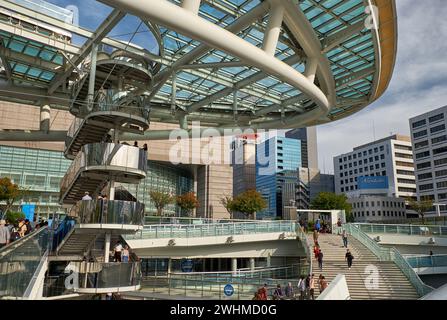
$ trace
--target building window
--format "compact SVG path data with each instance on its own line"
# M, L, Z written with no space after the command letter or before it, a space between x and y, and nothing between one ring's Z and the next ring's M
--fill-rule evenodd
M369 160L369 162L373 162L374 161L373 157L370 157Z
M418 176L418 180L432 179L431 178L433 177L432 172L428 172L430 173L419 174Z
M368 149L368 153L370 156L373 152L373 150L371 148L369 151Z
M431 140L433 145L434 144L440 143L446 141L447 141L447 137L446 135L442 135L444 136L441 136L434 138Z
M379 161L379 156L375 156L375 161Z
M446 153L447 151L447 147L441 147L443 148L434 149L433 151L433 155L437 155L439 154Z
M433 190L433 183L428 183L426 184L422 184L419 186L419 190L422 191Z
M373 171L374 170L374 166L372 165L369 167L370 171Z
M380 146L380 151L384 151L384 146Z
M439 170L441 171L436 171L435 175L437 176L435 177L442 177L447 176L447 170Z
M432 134L436 133L442 131L446 130L445 129L445 125L444 124L442 125L436 126L432 128L430 128L431 135Z
M423 163L417 164L416 168L417 166L417 169L421 170L420 169L430 168L431 166L431 162L425 162Z
M427 135L427 130L423 130L418 132L413 133L413 137L416 139L423 137Z
M444 119L444 114L439 114L434 116L433 116L429 118L429 122L431 123Z
M444 159L434 160L434 165L436 166L440 166L446 164L447 164L447 158L442 158Z
M415 166L411 163L400 161L396 161L396 165L398 166L407 167L413 168Z
M356 169L354 169L354 174L358 174L358 170Z
M353 159L357 159L357 155L355 154L353 154Z
M395 153L395 156L400 158L407 159L413 159L413 156L409 154L397 153Z
M442 189L447 188L447 181L442 181L444 182L439 182L437 183L437 187L438 189Z
M359 165L362 165L363 164L362 160L359 160Z
M428 140L426 140L416 143L415 144L415 150L429 146L429 144Z
M341 187L341 192L344 192L344 187Z
M378 153L379 149L377 147L375 148L374 149L374 153Z
M363 173L363 168L359 168L359 173Z
M339 163L342 163L342 158L339 158Z
M398 192L412 193L416 193L416 189L414 188L408 188L402 187L398 187Z
M424 119L413 123L412 126L413 129L418 128L422 126L426 125L426 120Z
M420 159L425 158L430 156L430 152L428 151L424 151L426 152L417 153L416 155L416 159ZM447 152L447 149L446 150Z
M385 155L383 153L380 157L381 160L384 160L385 159Z
M415 184L415 180L403 179L399 178L397 179L398 183L407 184Z

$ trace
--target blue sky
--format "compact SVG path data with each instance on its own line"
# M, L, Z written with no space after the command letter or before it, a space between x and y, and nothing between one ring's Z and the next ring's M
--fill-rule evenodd
M417 1L413 0L396 0L399 26L398 55L393 78L387 91L382 98L360 112L348 118L318 128L319 155L320 169L326 172L333 172L333 157L337 155L351 151L353 147L396 133L409 134L409 118L447 104L447 43L446 39L447 31L447 7L444 0ZM79 8L81 25L93 29L99 25L112 9L94 0L49 0L49 2L62 6L74 5ZM128 16L111 32L111 36L123 34L119 39L127 42L139 24L139 20ZM137 34L132 42L150 48L154 45L149 32L141 26L141 33Z

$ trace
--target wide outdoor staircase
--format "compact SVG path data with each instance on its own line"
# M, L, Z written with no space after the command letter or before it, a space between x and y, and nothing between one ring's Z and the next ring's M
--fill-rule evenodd
M381 261L367 248L356 239L348 235L348 249L352 252L354 259L352 268L349 270L345 258L346 250L343 246L343 242L340 235L325 234L320 234L318 241L323 254L323 270L318 269L318 263L313 254L313 272L316 278L321 274L325 277L329 284L338 274L344 274L347 282L350 294L352 300L417 300L419 297L416 290L406 277L394 262L390 261ZM319 296L319 290L316 288L315 296ZM310 235L309 242L313 244L313 239Z

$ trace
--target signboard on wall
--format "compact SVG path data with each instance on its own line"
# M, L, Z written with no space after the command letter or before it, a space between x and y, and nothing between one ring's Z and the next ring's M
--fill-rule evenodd
M376 176L370 177L372 176L368 176L366 177L359 177L358 180L358 189L361 190L382 189L388 189L389 187L388 177L386 176Z
M25 215L25 219L27 219L32 222L34 219L35 213L35 209L36 205L34 204L25 204L27 205L22 205L22 211Z

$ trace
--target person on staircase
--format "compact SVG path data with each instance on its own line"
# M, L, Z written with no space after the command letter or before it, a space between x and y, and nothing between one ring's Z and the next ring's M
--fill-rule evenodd
M315 293L315 276L316 275L312 274L309 281L309 299L314 300L315 300L314 291Z
M352 264L354 257L348 248L346 255L345 256L345 260L347 261L348 265L348 269L350 270L352 266Z
M323 256L324 256L322 251L320 248L318 256L318 264L321 272L323 269Z
M115 262L122 262L122 252L123 248L122 244L118 241L114 249L114 254Z
M318 243L319 231L316 229L314 229L313 236L314 243Z
M298 284L298 289L300 293L299 300L305 300L306 285L305 278L304 276L301 276L299 281Z
M348 248L348 238L346 230L343 230L342 235L343 244L344 248Z

